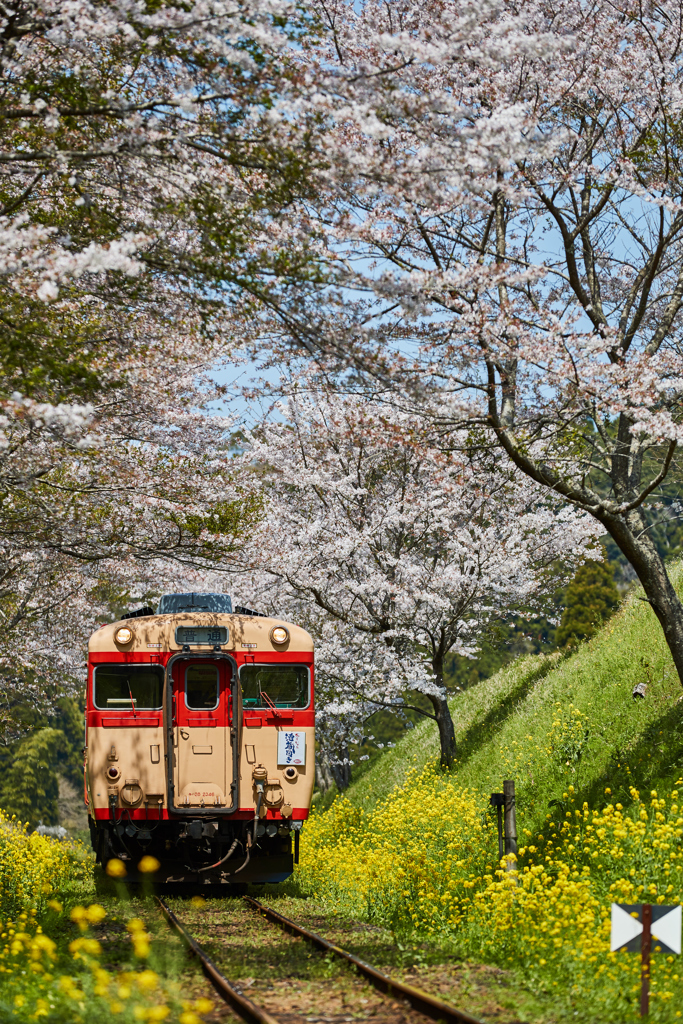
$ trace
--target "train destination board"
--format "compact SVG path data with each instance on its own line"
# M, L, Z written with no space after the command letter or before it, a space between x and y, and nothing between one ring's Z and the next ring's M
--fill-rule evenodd
M182 646L207 645L225 645L228 641L228 629L225 627L218 627L210 626L186 627L180 626L176 628L176 643Z

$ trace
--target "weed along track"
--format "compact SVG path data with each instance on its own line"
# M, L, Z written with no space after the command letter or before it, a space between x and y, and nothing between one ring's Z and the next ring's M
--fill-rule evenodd
M285 917L270 909L251 897L245 895L244 900L267 920L293 935L305 939L321 951L330 953L352 967L372 984L379 991L407 1002L412 1008L432 1020L443 1021L447 1024L482 1024L477 1019L466 1013L449 1006L441 1000L388 976L347 951L329 942L317 934L301 927Z
M218 993L236 1012L241 1018L251 1024L279 1024L278 1020L259 1007L245 996L239 987L233 984L220 972L201 945L187 932L174 913L162 899L158 901L163 914L169 925L180 937L188 949L199 958L205 973Z
M255 1024L338 1024L371 1019L376 1024L423 1024L427 1020L453 1024L482 1024L474 1016L384 973L362 959L246 895L241 901L220 904L220 910L206 908L198 915L196 902L173 900L181 905L179 918L166 901L156 897L167 922L190 951L199 958L204 972L220 996L240 1019ZM245 961L255 977L243 978ZM234 971L241 977L239 981L229 980Z

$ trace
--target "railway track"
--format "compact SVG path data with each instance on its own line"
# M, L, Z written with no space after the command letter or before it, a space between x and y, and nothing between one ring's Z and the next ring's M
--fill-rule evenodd
M389 976L354 955L265 906L253 897L244 896L245 903L271 925L278 927L295 937L303 939L318 949L341 960L351 967L381 993L394 1000L401 1000L427 1019L445 1024L483 1024L480 1020L423 991ZM189 951L198 958L205 974L223 1000L248 1024L280 1024L278 1019L248 998L237 983L230 981L219 969L200 944L187 930L164 900L157 896L157 902L168 924L178 935Z

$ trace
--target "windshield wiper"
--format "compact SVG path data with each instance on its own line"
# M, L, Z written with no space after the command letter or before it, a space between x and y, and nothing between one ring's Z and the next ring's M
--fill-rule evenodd
M281 717L281 712L277 708L275 704L265 691L260 691L261 698L264 700L267 706L275 717Z

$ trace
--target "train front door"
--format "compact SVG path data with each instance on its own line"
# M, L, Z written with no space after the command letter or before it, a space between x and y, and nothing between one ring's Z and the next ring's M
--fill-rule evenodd
M233 805L234 761L231 730L233 713L232 702L232 665L228 660L193 657L175 661L171 668L171 728L169 732L173 746L173 805L179 809L228 809Z

